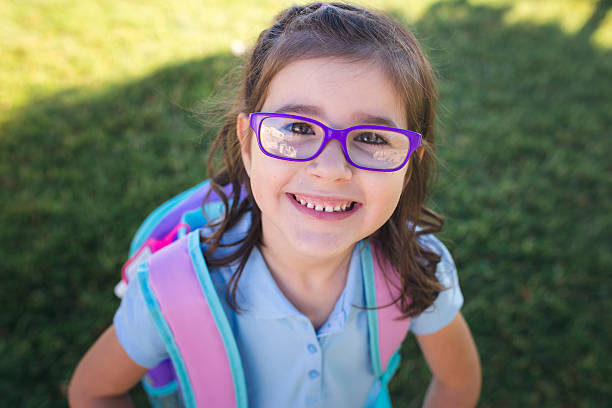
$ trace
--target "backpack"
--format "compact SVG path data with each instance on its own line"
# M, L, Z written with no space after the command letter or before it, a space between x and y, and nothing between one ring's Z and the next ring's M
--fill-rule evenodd
M142 384L154 408L186 407L247 407L247 395L239 352L225 313L213 285L201 250L199 229L224 213L224 206L219 196L212 192L204 202L210 188L208 179L171 199L152 212L139 227L131 242L129 258L122 269L122 278L115 288L115 295L122 297L130 280L138 278L146 304L170 356L143 377ZM387 385L400 363L399 348L408 331L410 319L398 319L402 315L396 306L373 308L377 305L390 305L394 299L392 287L382 271L390 265L378 265L374 248L366 241L360 241L359 245L367 306L370 353L376 381L371 388L366 407L391 408ZM196 306L198 313L187 313ZM223 190L229 195L231 186Z

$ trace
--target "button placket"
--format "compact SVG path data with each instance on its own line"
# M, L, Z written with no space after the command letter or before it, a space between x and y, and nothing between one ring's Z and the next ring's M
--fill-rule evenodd
M322 350L318 337L310 320L306 318L307 332L303 349L306 356L305 374L306 378L306 405L315 405L322 400Z
M308 372L309 379L315 379L319 377L320 373L318 370L313 369Z

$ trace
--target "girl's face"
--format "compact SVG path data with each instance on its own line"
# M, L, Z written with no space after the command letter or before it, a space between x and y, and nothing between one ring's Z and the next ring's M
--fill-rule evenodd
M376 172L355 168L346 161L340 144L333 139L317 158L307 162L293 162L268 157L262 153L254 136L250 137L248 114L241 114L238 119L238 130L242 145L242 156L246 170L250 177L253 195L262 213L263 246L309 258L321 259L348 255L356 242L372 234L388 220L397 205L403 186L407 165L395 172ZM270 84L267 97L261 111L294 114L315 119L331 127L342 128L364 124L377 124L405 129L406 121L400 97L381 68L373 62L349 62L335 58L318 58L293 62L277 73ZM339 209L346 206L350 209L343 212L325 212L325 207ZM317 205L324 210L317 212Z

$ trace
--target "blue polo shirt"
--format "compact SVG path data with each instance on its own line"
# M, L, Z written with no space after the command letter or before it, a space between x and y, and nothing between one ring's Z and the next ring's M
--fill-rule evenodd
M259 250L255 248L250 255L237 286L237 302L242 311L236 314L225 302L226 285L237 264L212 270L211 276L232 328L242 360L250 407L359 407L365 404L374 381L374 375L369 355L367 312L359 308L365 306L365 301L359 253L357 249L353 250L346 284L328 319L317 331L309 319L291 304L277 286L268 269ZM169 356L149 314L137 279L133 279L114 318L115 329L120 342L129 356L137 363L151 369ZM410 330L417 334L432 333L447 325L460 309L463 301L452 259L442 244L431 235L421 241L443 255L437 270L438 280L449 289L440 293L434 305L411 321ZM242 236L251 220L243 220L231 231L225 234L224 241L230 243Z

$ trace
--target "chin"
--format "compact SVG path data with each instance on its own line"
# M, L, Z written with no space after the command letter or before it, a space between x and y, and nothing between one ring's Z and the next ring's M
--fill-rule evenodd
M314 258L328 258L340 255L352 249L356 241L351 243L344 238L340 237L336 234L316 234L304 232L297 234L296 239L292 244L296 251L300 253L303 256Z

